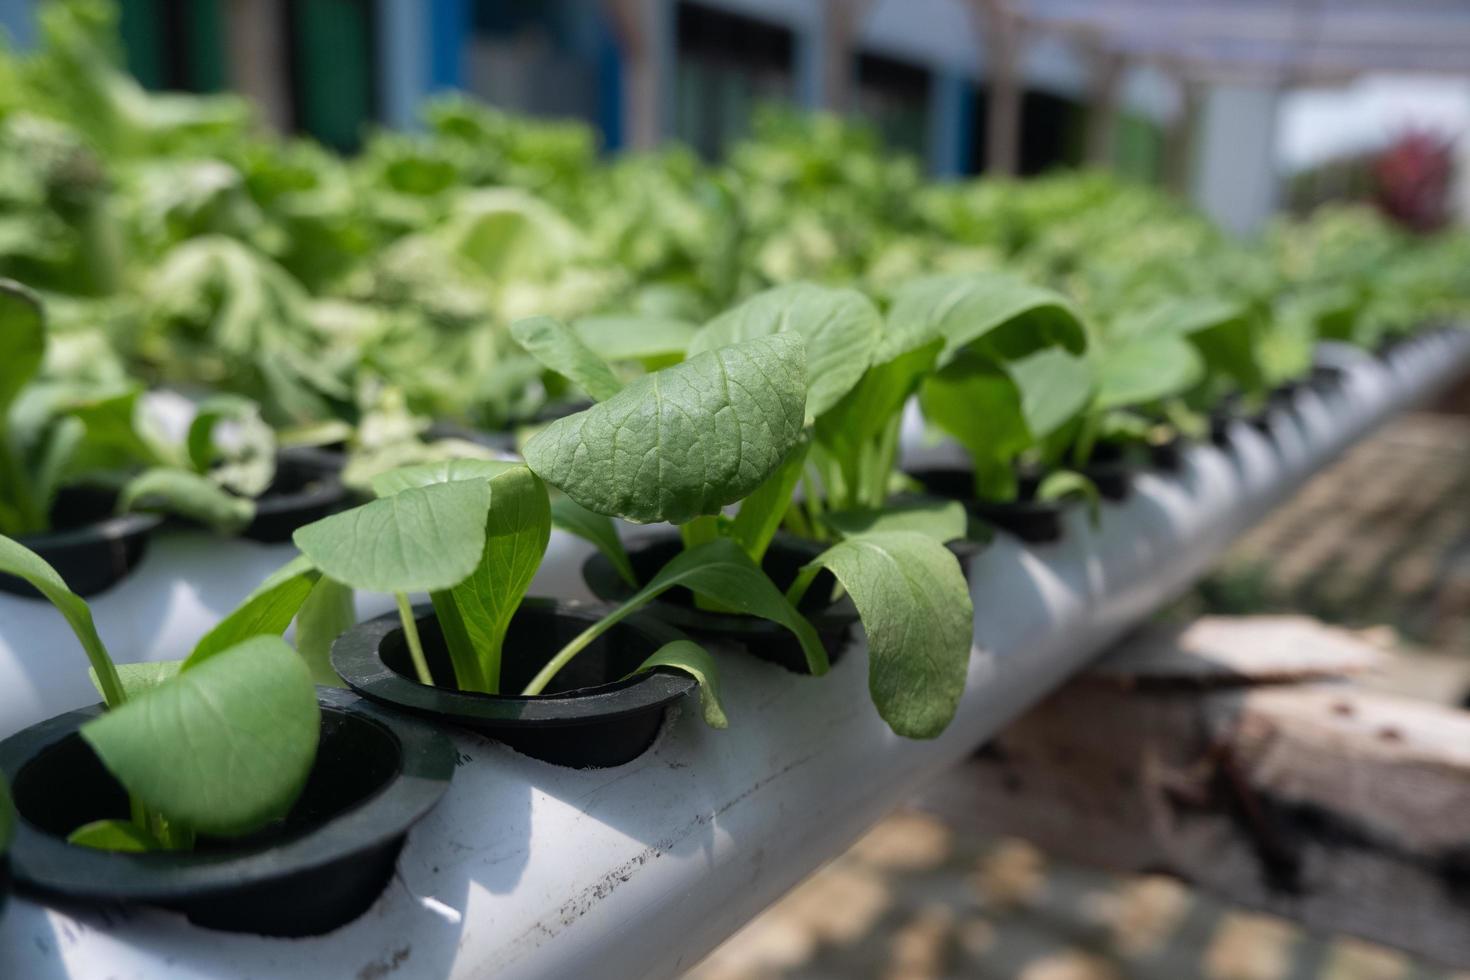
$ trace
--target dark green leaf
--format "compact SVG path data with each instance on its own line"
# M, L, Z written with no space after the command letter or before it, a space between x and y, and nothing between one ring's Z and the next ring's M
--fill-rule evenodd
M776 469L799 439L805 418L806 374L802 341L798 335L777 334L698 355L683 363L636 379L614 397L588 410L553 423L526 442L525 457L537 474L589 510L642 523L664 521L683 523L748 496Z
M931 537L908 531L887 531L862 535L836 544L811 563L829 569L852 598L860 614L868 640L870 694L881 716L897 734L912 738L933 738L941 733L953 717L965 685L973 632L973 609L969 589L955 555Z

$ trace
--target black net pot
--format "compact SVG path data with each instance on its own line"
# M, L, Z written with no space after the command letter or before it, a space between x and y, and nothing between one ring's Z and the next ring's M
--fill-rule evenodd
M384 705L487 735L528 756L571 768L604 768L628 763L652 747L671 705L696 692L697 682L689 674L666 667L628 676L662 645L685 637L676 630L643 612L626 617L578 653L539 696L461 691L449 685L454 674L441 629L431 606L423 605L414 612L425 656L435 686L421 684L416 677L400 620L395 612L355 626L336 640L331 653L333 667L355 691ZM563 646L611 610L600 606L527 597L514 615L503 644L501 690L520 692Z
M0 768L10 780L19 819L10 860L17 890L44 899L151 904L180 911L198 925L221 930L280 936L320 935L350 922L369 908L388 883L409 828L433 807L448 787L456 758L450 741L430 726L386 711L341 689L317 688L323 719L316 762L300 798L284 820L241 839L200 838L192 852L114 853L68 844L65 835L89 821L129 816L127 794L77 732L83 723L101 714L101 705L62 714L0 741Z
M939 498L960 501L972 516L1029 543L1044 544L1061 540L1064 532L1064 513L1075 503L1069 500L1051 501L1036 501L1034 496L1039 481L1033 478L1020 478L1018 500L1009 502L995 502L974 498L974 475L970 470L958 467L929 467L907 471L908 475L921 485L927 493Z
M646 607L650 613L694 637L731 643L751 654L797 673L810 673L807 657L795 635L782 625L754 616L735 613L711 612L697 608L692 591L677 586L665 592ZM824 569L813 581L797 608L813 626L830 663L840 659L858 614L849 596L833 600L835 578ZM828 545L778 533L765 553L760 567L782 593L793 583L800 569L826 549ZM654 534L628 544L627 551L635 578L645 584L684 548L679 532L672 531ZM612 563L598 551L583 564L583 579L594 595L609 602L622 603L638 591L618 575Z
M344 458L339 454L317 449L295 448L280 451L272 485L256 500L256 513L249 525L241 533L242 537L262 543L289 543L295 530L345 508L352 500L340 477Z
M18 537L18 542L35 552L52 565L74 592L85 597L96 595L115 585L141 562L145 554L150 535L164 520L158 515L143 513L116 514L117 491L79 486L62 488L51 510L52 532ZM0 591L30 598L41 598L40 593L23 580L10 575L0 574Z

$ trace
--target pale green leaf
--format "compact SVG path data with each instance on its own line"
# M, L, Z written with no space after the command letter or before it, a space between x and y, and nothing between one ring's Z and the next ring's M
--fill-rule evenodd
M245 640L258 635L282 635L310 593L321 574L306 556L297 556L268 577L230 613L200 639L185 664L191 667Z
M1101 501L1100 494L1095 484L1083 474L1069 470L1061 470L1047 475L1038 486L1035 495L1038 501L1055 501L1072 498L1081 499L1087 506L1091 523L1096 526L1101 518Z
M1075 356L1060 348L1044 349L1017 359L1005 361L1002 366L1014 381L1020 394L1022 415L1033 440L1038 442L1050 435L1081 412L1091 400L1094 384L1091 365L1084 358Z
M566 496L559 496L551 503L551 521L555 527L584 539L595 546L609 561L622 579L629 585L637 587L638 583L626 550L611 518L588 510Z
M456 660L455 666L460 688L498 694L502 647L505 634L540 565L548 543L551 524L550 503L544 483L527 467L519 464L490 481L491 494L480 562L470 575L448 589L477 660L477 669L472 672Z
M84 824L67 836L67 843L99 850L128 853L142 853L164 849L163 845L151 834L131 821L118 819L103 819Z
M930 536L909 531L870 533L839 542L807 566L828 568L851 597L861 617L868 640L870 695L880 715L897 734L912 738L933 738L940 734L954 716L965 685L973 632L973 609L969 589L956 556Z
M118 507L120 511L157 511L178 515L224 532L235 532L247 526L253 518L256 510L254 501L232 494L206 477L180 469L159 467L147 470L130 480L119 494Z
M854 388L866 369L879 342L882 330L882 316L870 300L857 290L832 288L800 281L775 287L756 295L711 321L695 335L687 350L690 356L758 337L789 331L804 336L810 382L807 412L819 418Z
M522 464L513 461L470 458L453 458L401 466L373 476L369 482L377 497L387 497L406 489L465 480L490 480L511 468Z
M1014 379L996 363L966 351L923 383L920 393L920 404L925 418L955 439L969 452L976 472L977 492L986 499L1012 499L1016 494L1015 477L1011 462L1015 456L1032 444L1033 440L1021 411L1021 396Z
M802 440L786 459L766 480L741 502L739 511L730 526L729 533L756 562L761 560L791 504L796 486L802 476L810 446L810 440L804 436Z
M170 680L178 674L184 663L180 660L169 660L118 664L116 670L129 700ZM89 669L89 677L95 687L101 694L102 686L95 670Z
M623 388L608 363L601 358L570 328L552 317L538 316L520 320L512 324L511 332L517 343L547 368L569 379L596 401L607 401Z
M292 537L296 545L324 574L353 588L380 593L446 590L466 578L480 562L491 493L488 480L470 479L410 488L298 528Z
M303 659L280 637L257 636L180 672L176 678L83 725L81 733L113 775L144 806L185 827L212 835L242 835L286 814L304 785L314 760L320 729L320 713L310 673Z
M637 674L660 666L673 668L691 675L699 684L702 711L705 722L712 728L723 729L728 728L728 721L720 701L717 669L713 657L702 647L690 640L679 640L665 644L646 659L633 673Z
M646 364L681 359L697 329L695 325L685 320L670 317L639 314L610 314L581 317L574 321L573 328L578 337L601 359L611 364L634 361Z
M825 523L844 537L849 538L867 534L903 531L921 534L942 543L966 537L968 515L960 501L923 500L893 504L882 509L862 509L827 513L824 517Z
M612 398L585 411L552 423L527 442L524 456L539 476L590 510L642 523L664 521L683 523L702 514L711 514L753 492L782 462L801 436L805 417L806 373L803 344L798 334L777 334L698 355L683 363L638 378Z
M1095 407L1099 410L1136 406L1186 392L1200 382L1204 374L1203 361L1194 347L1181 337L1164 335L1143 337L1119 344L1110 344L1099 353L1096 367L1098 386Z
M353 589L328 577L322 576L315 584L297 614L296 645L298 652L308 665L316 685L342 687L342 680L331 666L330 651L334 641L356 623Z
M43 594L64 617L86 653L93 669L102 682L99 686L109 707L121 704L126 696L110 656L97 633L90 610L86 602L69 589L59 574L44 559L9 537L0 534L0 572L21 578Z

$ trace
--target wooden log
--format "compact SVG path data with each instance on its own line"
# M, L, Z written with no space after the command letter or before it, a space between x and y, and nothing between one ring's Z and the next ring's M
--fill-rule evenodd
M1009 727L967 765L966 778L946 780L924 804L990 832L1018 835L1062 857L1119 871L1170 873L1222 898L1298 921L1308 928L1352 934L1458 968L1470 967L1470 713L1370 690L1344 679L1370 669L1383 654L1363 640L1300 619L1264 618L1232 621L1206 618L1183 630L1156 627L1121 648Z

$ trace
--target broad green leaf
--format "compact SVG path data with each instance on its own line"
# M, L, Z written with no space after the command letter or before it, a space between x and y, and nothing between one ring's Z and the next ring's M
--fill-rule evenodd
M685 362L638 378L613 397L585 411L553 422L526 443L524 455L534 472L589 510L642 523L665 521L680 523L711 513L752 493L782 462L801 436L805 417L806 377L804 350L799 335L777 334L698 355Z
M0 535L0 572L21 578L43 594L64 617L86 653L93 669L102 682L98 685L108 706L113 707L124 703L126 695L111 658L97 633L89 607L83 599L70 590L57 572L41 557L9 537Z
M851 538L868 534L901 531L921 534L941 543L964 538L967 530L967 515L960 501L934 501L924 500L891 505L882 509L863 509L828 513L823 517L827 525L844 537Z
M158 467L146 470L125 484L119 496L118 509L123 512L141 510L160 511L185 517L226 533L238 531L248 525L255 515L255 504L252 500L232 494L206 477L180 469Z
M851 391L861 378L879 342L882 330L882 316L870 300L857 290L832 288L800 281L775 287L756 295L714 319L695 335L688 348L690 356L750 339L788 331L800 333L805 341L809 387L807 410L811 416L820 417Z
M1094 386L1091 366L1085 358L1074 356L1059 348L1047 348L1021 358L1004 362L1003 367L1014 381L1021 396L1021 412L1033 440L1040 441L1082 412L1091 399Z
M810 439L803 437L784 462L753 492L741 502L739 511L731 523L729 533L757 563L761 560L792 502L795 487L801 478L810 446Z
M118 664L117 673L128 698L131 699L170 680L178 674L184 663L180 660L168 660ZM102 686L95 670L89 669L89 677L96 689L102 694Z
M636 588L638 584L626 550L611 518L588 510L566 496L558 496L551 504L551 519L553 526L590 542L607 558L622 579L628 584Z
M46 349L46 333L43 309L39 298L27 288L9 279L0 278L0 419L4 418L7 409L18 393L39 371Z
M320 730L320 713L310 672L301 657L280 637L257 636L180 672L176 678L83 725L81 733L113 775L144 806L185 827L207 834L226 836L244 834L286 814L304 784L314 760Z
M328 577L323 576L318 579L297 613L296 646L299 654L306 661L316 685L340 687L344 684L330 664L330 650L336 639L356 623L353 589Z
M1243 320L1247 314L1246 307L1240 302L1217 297L1165 299L1136 315L1122 318L1113 324L1111 332L1118 339L1166 334L1188 335L1217 328L1235 321Z
M274 478L277 446L275 432L262 420L259 406L249 399L228 394L213 396L202 403L189 427L186 438L186 454L197 473L207 473L214 482L242 496L256 497L265 492ZM221 423L234 426L234 443L226 444L217 443L216 434Z
M946 363L962 348L982 340L999 344L998 353L1009 358L1048 346L1058 345L1073 353L1081 353L1088 345L1088 329L1080 315L1062 295L1003 273L987 272L962 275L944 275L925 277L906 282L895 291L888 318L891 329L898 335L944 337L944 344L939 363ZM1005 328L1012 328L1004 338L990 336Z
M868 639L870 695L880 715L898 735L913 738L933 738L940 734L952 719L964 689L972 640L973 610L969 589L956 557L932 537L909 531L889 531L866 534L837 543L808 566L830 569L857 606Z
M1254 344L1252 311L1242 302L1215 297L1164 300L1139 315L1128 333L1141 336L1170 332L1187 337L1203 357L1209 371L1230 376L1249 389L1259 387L1261 380Z
M231 612L200 639L186 662L186 667L192 667L218 653L254 636L283 634L322 574L306 556L297 556L268 577Z
M475 569L481 559L491 492L488 480L468 479L409 488L299 528L292 537L297 546L324 574L352 588L381 593L445 590L459 583Z
M136 853L163 850L163 845L151 834L131 821L118 819L104 819L91 822L76 829L67 838L68 843L106 851Z
M1182 338L1167 335L1144 337L1118 344L1109 344L1098 355L1096 368L1098 385L1095 409L1104 410L1141 405L1188 391L1204 377L1204 364L1195 348Z
M592 350L571 328L551 317L539 316L520 320L511 325L511 332L517 343L549 369L566 377L597 401L605 401L617 394L623 387L609 365Z
M374 492L379 497L387 497L406 489L465 480L489 480L512 468L523 464L513 461L466 458L455 458L402 466L376 475L369 481Z
M611 314L581 317L573 322L573 329L582 342L603 360L611 364L632 361L663 366L665 361L682 359L698 327L688 321L671 317L639 314Z
M460 688L498 693L502 646L506 632L540 565L548 543L551 524L550 502L544 483L527 467L519 464L490 481L491 494L480 562L470 575L448 590L477 659L480 688L470 687L461 677ZM456 674L464 673L456 662Z
M1011 376L998 365L982 357L966 352L926 380L920 392L920 402L924 417L962 444L971 456L976 473L977 491L985 499L1012 500L1016 493L1015 476L1010 460L1034 442L1021 410L1021 394Z
M705 722L712 728L723 729L728 728L728 721L719 699L719 689L717 669L713 657L703 648L690 640L679 640L665 644L646 659L633 673L637 674L661 666L674 668L691 675L699 684L702 711Z

